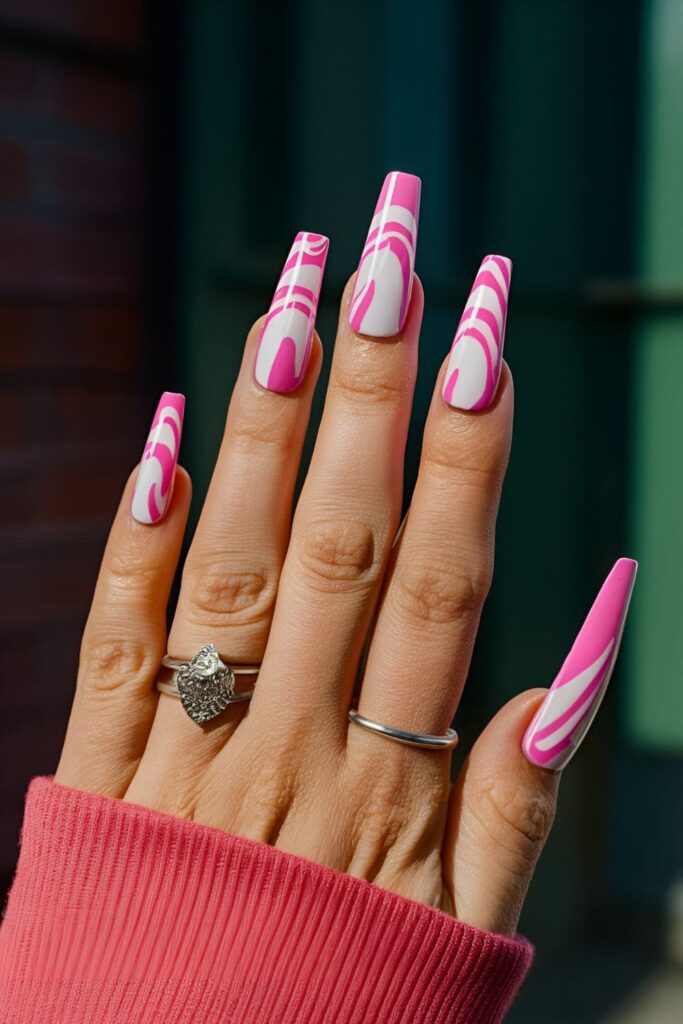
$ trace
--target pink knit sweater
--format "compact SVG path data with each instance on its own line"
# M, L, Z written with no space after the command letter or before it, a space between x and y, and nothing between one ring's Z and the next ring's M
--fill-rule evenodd
M261 844L106 797L83 793L38 777L29 788L18 869L0 932L0 1021L4 1024L271 1024L459 1024L500 1022L531 962L529 944L472 928L442 913L364 882Z

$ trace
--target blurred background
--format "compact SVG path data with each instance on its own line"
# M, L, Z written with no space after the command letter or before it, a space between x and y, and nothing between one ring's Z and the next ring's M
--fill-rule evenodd
M342 283L355 268L383 175L396 167L423 176L423 196L417 264L427 295L420 374L406 468L407 494L415 477L421 427L435 378L482 254L502 251L516 263L506 347L517 389L516 436L499 525L497 568L458 728L468 740L506 699L525 687L550 684L603 577L618 555L631 554L642 562L622 657L598 725L563 780L558 819L526 908L521 930L537 944L539 959L509 1021L545 1024L670 1024L683 1020L683 328L683 2L679 0L435 0L111 1L0 0L0 470L2 482L0 669L0 873L4 889L12 878L25 789L30 776L55 770L72 693L79 640L106 532L124 479L140 454L159 393L166 387L188 394L183 460L194 478L197 508L207 484L247 327L266 308L294 232L301 229L327 233L332 242L318 324L329 358Z

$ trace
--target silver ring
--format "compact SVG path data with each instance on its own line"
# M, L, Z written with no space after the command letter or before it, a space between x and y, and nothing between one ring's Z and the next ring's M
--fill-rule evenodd
M360 726L394 741L407 745L434 750L451 749L455 748L458 742L458 733L451 727L443 736L411 732L380 723L362 716L356 709L349 709L348 716L350 721Z
M173 672L171 680L157 680L156 686L159 691L178 698L189 717L196 723L202 725L212 720L232 704L250 700L255 690L235 692L235 676L241 674L258 675L260 665L236 665L223 663L213 642L205 645L188 661L177 660L166 654L160 663Z

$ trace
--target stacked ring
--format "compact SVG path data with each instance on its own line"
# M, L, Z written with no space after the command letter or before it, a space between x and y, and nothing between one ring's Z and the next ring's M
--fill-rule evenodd
M237 675L258 675L260 665L228 664L221 659L213 643L207 643L187 662L166 655L162 660L162 665L172 671L171 679L157 680L156 687L161 692L179 698L185 711L195 723L202 725L212 720L232 704L250 700L254 692L253 688L247 691L235 692L235 679Z

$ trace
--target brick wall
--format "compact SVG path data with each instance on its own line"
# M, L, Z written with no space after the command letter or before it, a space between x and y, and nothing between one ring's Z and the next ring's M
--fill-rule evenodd
M104 539L123 480L140 451L157 384L147 373L154 341L148 328L150 304L149 245L149 133L145 132L150 96L146 5L140 0L119 0L105 4L82 0L0 0L0 491L1 495L0 576L2 611L0 625L0 881L6 881L13 869L24 789L32 774L54 771L71 697L79 639Z

